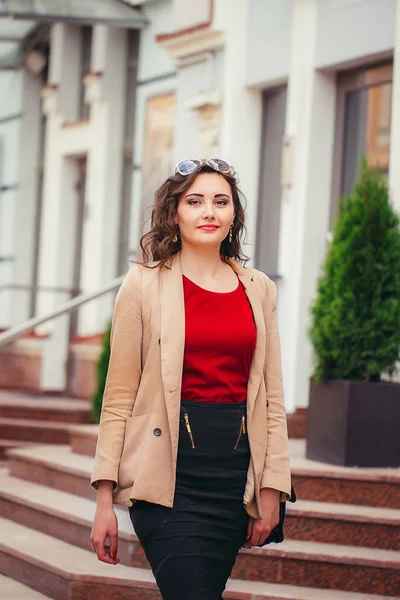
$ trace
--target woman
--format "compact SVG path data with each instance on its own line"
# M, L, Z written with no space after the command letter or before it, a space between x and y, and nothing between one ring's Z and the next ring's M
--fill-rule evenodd
M244 213L234 172L224 160L183 160L156 192L151 229L141 240L145 262L132 266L118 293L114 308L110 360L91 484L97 488L97 508L91 536L93 550L102 561L117 565L117 522L112 502L128 506L135 531L142 545L164 600L220 600L240 548L261 545L279 521L279 502L290 498L291 487L286 419L283 399L279 339L276 316L276 285L260 271L243 268L240 241L244 228Z

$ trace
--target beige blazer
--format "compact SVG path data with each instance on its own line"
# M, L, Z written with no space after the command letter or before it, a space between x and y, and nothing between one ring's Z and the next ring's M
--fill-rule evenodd
M116 296L111 337L111 353L91 482L94 488L99 480L110 480L114 482L113 501L118 504L130 507L137 498L172 508L174 495L179 426L182 372L185 340L185 318L182 273L179 253L174 255L171 269L151 269L135 264L128 272ZM257 331L256 345L249 376L247 395L247 428L251 457L243 500L247 513L255 518L262 518L260 491L264 486L280 490L282 500L289 499L291 488L287 428L282 383L280 349L276 310L276 285L265 274L252 268L246 269L231 259L229 263L242 283L252 307Z

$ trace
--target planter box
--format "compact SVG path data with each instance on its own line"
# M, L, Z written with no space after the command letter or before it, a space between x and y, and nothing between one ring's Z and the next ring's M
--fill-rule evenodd
M307 433L306 456L310 459L345 466L376 467L400 467L400 383L378 382L342 381L338 380L320 383L310 380L310 396L307 414Z

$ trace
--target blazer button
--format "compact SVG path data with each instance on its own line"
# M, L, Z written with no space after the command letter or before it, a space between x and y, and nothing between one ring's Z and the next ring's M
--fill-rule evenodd
M156 428L153 430L153 434L158 437L162 434L162 432L160 428Z

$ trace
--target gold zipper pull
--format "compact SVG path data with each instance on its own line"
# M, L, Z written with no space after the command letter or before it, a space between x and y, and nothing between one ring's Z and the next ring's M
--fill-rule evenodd
M239 435L236 442L234 449L236 450L242 435L242 433L246 433L245 422L245 417L243 414L241 422Z
M195 446L191 429L189 421L188 413L185 412L184 414L184 418L187 430L189 434L191 440L192 448L195 448Z

